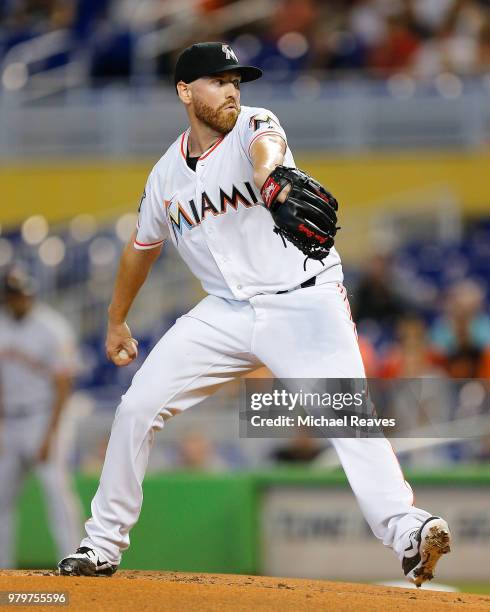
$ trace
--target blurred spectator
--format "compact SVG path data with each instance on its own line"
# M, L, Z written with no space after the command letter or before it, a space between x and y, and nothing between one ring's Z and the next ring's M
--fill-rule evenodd
M375 46L370 55L369 62L370 67L378 73L387 74L407 69L410 65L413 57L419 45L419 38L411 31L410 22L407 15L399 14L395 14L387 17L385 26L386 30L379 44Z
M9 26L13 29L28 30L39 33L53 29L65 27L71 23L73 18L73 9L75 4L75 0L16 0L18 1L8 2L3 8L2 13L5 17Z
M101 469L103 465L109 439L109 435L103 435L97 442L95 449L91 449L91 452L87 453L82 456L82 461L79 470L84 474L100 478Z
M438 437L439 427L450 420L452 404L451 397L451 389L447 381L447 376L442 366L443 358L431 345L425 321L418 314L405 314L399 321L396 328L396 341L388 351L381 364L379 376L384 379L398 379L387 386L383 407L383 415L396 417L397 437L410 437L411 433L421 428L425 431L424 437ZM427 449L419 448L412 452L403 453L404 464L414 462L418 465L429 465L434 466L446 461L446 450L436 447Z
M482 4L474 0L456 0L437 29L424 42L419 51L414 57L413 67L415 75L427 78L434 76L442 72L452 72L462 74L471 74L479 71L480 54L479 39L484 41L485 37L482 33L490 18L488 7L485 12Z
M375 349L369 338L368 338L359 334L358 338L358 342L363 362L366 375L369 378L375 378L378 374L379 366L379 362L377 354Z
M488 18L481 30L478 43L478 63L480 71L484 72L490 70L490 7L488 10Z
M431 346L426 325L423 319L414 313L401 318L397 325L396 332L397 340L388 352L380 367L380 378L414 378L445 375L442 367L443 357Z
M312 68L327 70L361 70L366 66L369 44L360 33L349 27L347 16L342 14L331 5L327 6L324 5L321 17L317 22L311 38L312 50Z
M404 300L397 292L394 286L394 281L389 258L383 255L375 255L368 263L357 287L354 298L354 319L359 323L366 320L372 320L381 325L392 326L404 309Z
M179 442L174 463L172 467L178 469L195 471L218 472L227 470L228 466L218 452L212 441L205 436L202 432L196 431L188 432Z
M296 32L307 34L311 32L318 14L318 3L313 0L281 0L274 15L272 16L270 26L268 32L271 38L278 40L287 33Z
M446 368L450 376L457 378L485 377L488 361L487 357L490 344L490 317L484 310L484 294L482 288L475 282L471 280L465 280L453 286L449 291L446 303L446 314L435 322L432 332L432 337L434 342L444 354L446 359Z
M313 69L382 74L407 71L422 78L431 78L446 71L471 75L487 70L490 64L490 9L486 0L359 0L323 2L316 0L264 0L271 10L271 16L226 25L226 20L216 19L216 12L243 0L195 0L175 5L164 0L6 0L0 0L0 16L3 33L3 53L17 43L58 28L71 28L75 47L66 51L72 60L91 63L87 74L98 79L120 78L147 71L149 76L170 76L176 53L194 41L207 39L233 41L238 38L237 48L243 58L264 67L271 79L286 80L294 73ZM162 51L135 66L138 36L162 29Z
M439 30L446 20L456 0L409 0L412 5L412 8L418 24L426 33L427 37L432 32Z
M307 428L297 427L294 437L289 440L285 445L275 449L271 454L271 458L274 462L281 463L308 463L314 460L317 456L323 452L323 448L320 443L319 439L311 437Z
M453 378L488 378L488 351L472 343L468 333L468 328L462 327L457 330L456 342L457 343L454 349L449 352L446 357L446 369L449 375Z
M347 24L350 31L368 48L374 48L381 44L382 39L386 36L386 26L384 12L382 3L375 1L361 1L354 2L347 18Z
M72 490L67 472L66 450L61 428L63 411L70 393L72 380L76 366L76 352L73 333L67 322L58 313L35 300L34 281L20 268L7 273L5 284L5 312L0 314L0 404L1 414L0 431L1 435L0 456L0 567L14 567L13 519L15 504L25 478L32 470L36 471L45 492L52 532L59 554L68 554L79 541L81 525L77 500Z

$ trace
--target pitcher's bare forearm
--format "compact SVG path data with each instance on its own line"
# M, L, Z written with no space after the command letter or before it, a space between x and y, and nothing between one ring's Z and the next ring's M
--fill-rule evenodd
M117 325L125 322L130 309L134 300L145 281L152 266L160 254L161 246L146 250L138 250L134 248L134 244L135 232L125 247L121 257L112 295L111 303L108 310L109 320L109 324L113 324Z
M286 148L286 143L280 136L272 135L265 135L257 139L252 146L251 153L252 161L254 169L254 182L258 189L261 189L265 181L271 172L279 165L283 164Z
M131 331L126 321L130 309L140 289L144 283L153 264L160 254L161 246L146 250L139 250L134 247L135 232L124 249L121 257L113 291L111 302L108 311L108 322L106 342L105 346L108 359L118 366L126 366L137 357L137 340L132 337Z

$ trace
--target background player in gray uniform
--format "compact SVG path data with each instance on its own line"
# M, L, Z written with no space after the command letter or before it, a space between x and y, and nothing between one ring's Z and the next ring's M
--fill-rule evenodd
M81 525L78 501L71 488L67 471L63 440L59 434L63 411L70 393L76 366L76 347L74 335L67 321L53 309L36 301L32 279L19 267L7 273L4 285L4 307L0 315L0 414L0 568L14 567L13 515L16 500L26 477L31 470L35 470L43 487L53 536L60 554L66 554L78 541Z

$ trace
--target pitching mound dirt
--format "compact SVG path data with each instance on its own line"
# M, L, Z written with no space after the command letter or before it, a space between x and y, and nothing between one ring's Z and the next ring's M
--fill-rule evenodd
M490 611L490 596L421 591L404 588L390 588L370 585L280 578L209 574L192 574L168 572L122 571L110 578L92 578L60 577L49 571L35 570L29 571L0 571L0 591L19 592L68 592L70 603L66 606L28 606L37 610L71 609L80 612L149 610L154 611L215 611L290 610L296 612L318 610L349 611L360 610L364 612L385 610L394 611L429 610L433 612L457 610L465 611Z

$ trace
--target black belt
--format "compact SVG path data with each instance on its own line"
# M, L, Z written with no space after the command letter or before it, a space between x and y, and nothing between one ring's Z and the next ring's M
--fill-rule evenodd
M278 291L277 294L282 294L287 293L294 290L298 288L304 288L312 286L315 286L316 282L316 276L315 276L300 284L299 286L289 290L286 290Z

